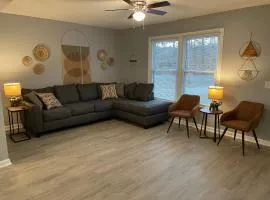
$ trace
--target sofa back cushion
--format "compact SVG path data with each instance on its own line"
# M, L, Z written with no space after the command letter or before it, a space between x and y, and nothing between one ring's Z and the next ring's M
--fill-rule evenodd
M32 91L29 93L25 94L23 98L25 99L23 100L25 100L40 107L42 110L43 108L43 103L38 96L36 92Z
M79 94L80 100L85 101L93 100L98 99L97 84L95 83L90 83L92 84L87 84L81 85L83 84L77 85L77 87Z
M124 89L125 91L125 97L129 99L135 99L135 93L136 85L138 84L134 83L130 83L132 84L126 84Z
M114 86L116 87L117 96L123 98L125 97L125 84L123 83L118 83Z
M55 94L58 100L63 104L71 103L80 101L79 100L79 96L78 91L76 87L76 85L72 84L68 85L54 86Z
M52 87L46 87L44 88L36 89L32 89L22 88L21 93L23 97L27 94L32 92L33 91L37 93L54 93L54 88Z
M140 83L136 85L135 92L135 99L141 101L149 101L154 99L153 94L154 84L153 84Z

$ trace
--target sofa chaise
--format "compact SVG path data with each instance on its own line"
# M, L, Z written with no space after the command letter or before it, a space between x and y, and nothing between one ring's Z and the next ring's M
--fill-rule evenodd
M162 123L168 120L168 109L172 102L170 102L153 98L153 93L151 89L150 98L137 100L134 95L136 88L133 83L133 91L130 91L130 86L127 90L127 85L124 86L126 97L121 97L114 99L102 100L101 97L100 87L98 87L104 83L93 83L84 85L77 84L56 86L39 89L22 89L22 94L26 105L30 108L26 114L26 119L23 123L26 128L38 137L44 133L68 127L85 124L97 121L115 118L124 120L138 124L146 128ZM34 91L37 93L53 93L63 106L47 110L43 106L39 105L34 101L28 98L28 94Z

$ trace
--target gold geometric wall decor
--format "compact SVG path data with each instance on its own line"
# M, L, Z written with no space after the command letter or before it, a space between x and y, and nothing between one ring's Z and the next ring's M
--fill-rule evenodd
M88 47L79 46L67 45L62 45L63 65L63 83L66 84L79 83L84 84L89 83L91 82L90 69L90 48Z
M38 63L33 67L33 71L36 75L40 75L43 74L45 70L45 66L43 64L39 63Z
M32 65L33 61L33 60L30 56L26 56L22 58L22 63L26 66L28 67Z
M50 56L50 52L48 47L46 45L42 44L38 44L33 50L33 54L36 59L37 60L43 62L47 60Z
M252 40L252 35L251 33L250 41L245 43L241 49L239 50L239 54L244 60L244 62L238 70L238 74L241 79L246 81L250 81L254 80L258 77L259 73L259 71L256 65L255 60L260 54L261 53L261 49L260 44Z

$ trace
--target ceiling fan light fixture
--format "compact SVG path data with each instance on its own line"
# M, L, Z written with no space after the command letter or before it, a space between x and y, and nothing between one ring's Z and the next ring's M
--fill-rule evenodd
M136 21L140 22L144 20L146 15L145 14L143 11L136 11L133 15L133 19Z

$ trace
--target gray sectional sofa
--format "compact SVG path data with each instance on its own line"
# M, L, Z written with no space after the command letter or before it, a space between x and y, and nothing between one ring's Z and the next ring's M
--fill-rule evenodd
M153 92L148 90L150 93L146 99L138 97L138 92L143 92L142 86L136 91L136 87L129 85L125 85L125 97L121 97L116 99L102 100L101 97L100 85L103 83L90 83L92 84L80 85L68 85L56 86L39 89L22 89L22 94L26 105L30 107L29 111L27 111L26 121L23 122L28 129L30 131L38 137L42 134L48 132L64 128L93 122L107 119L116 118L132 122L140 125L146 128L150 127L168 120L168 107L170 106L171 102L161 100L153 98ZM27 94L31 93L33 91L40 93L53 93L61 103L64 106L48 110L31 99L29 99ZM131 87L134 90L130 90Z

